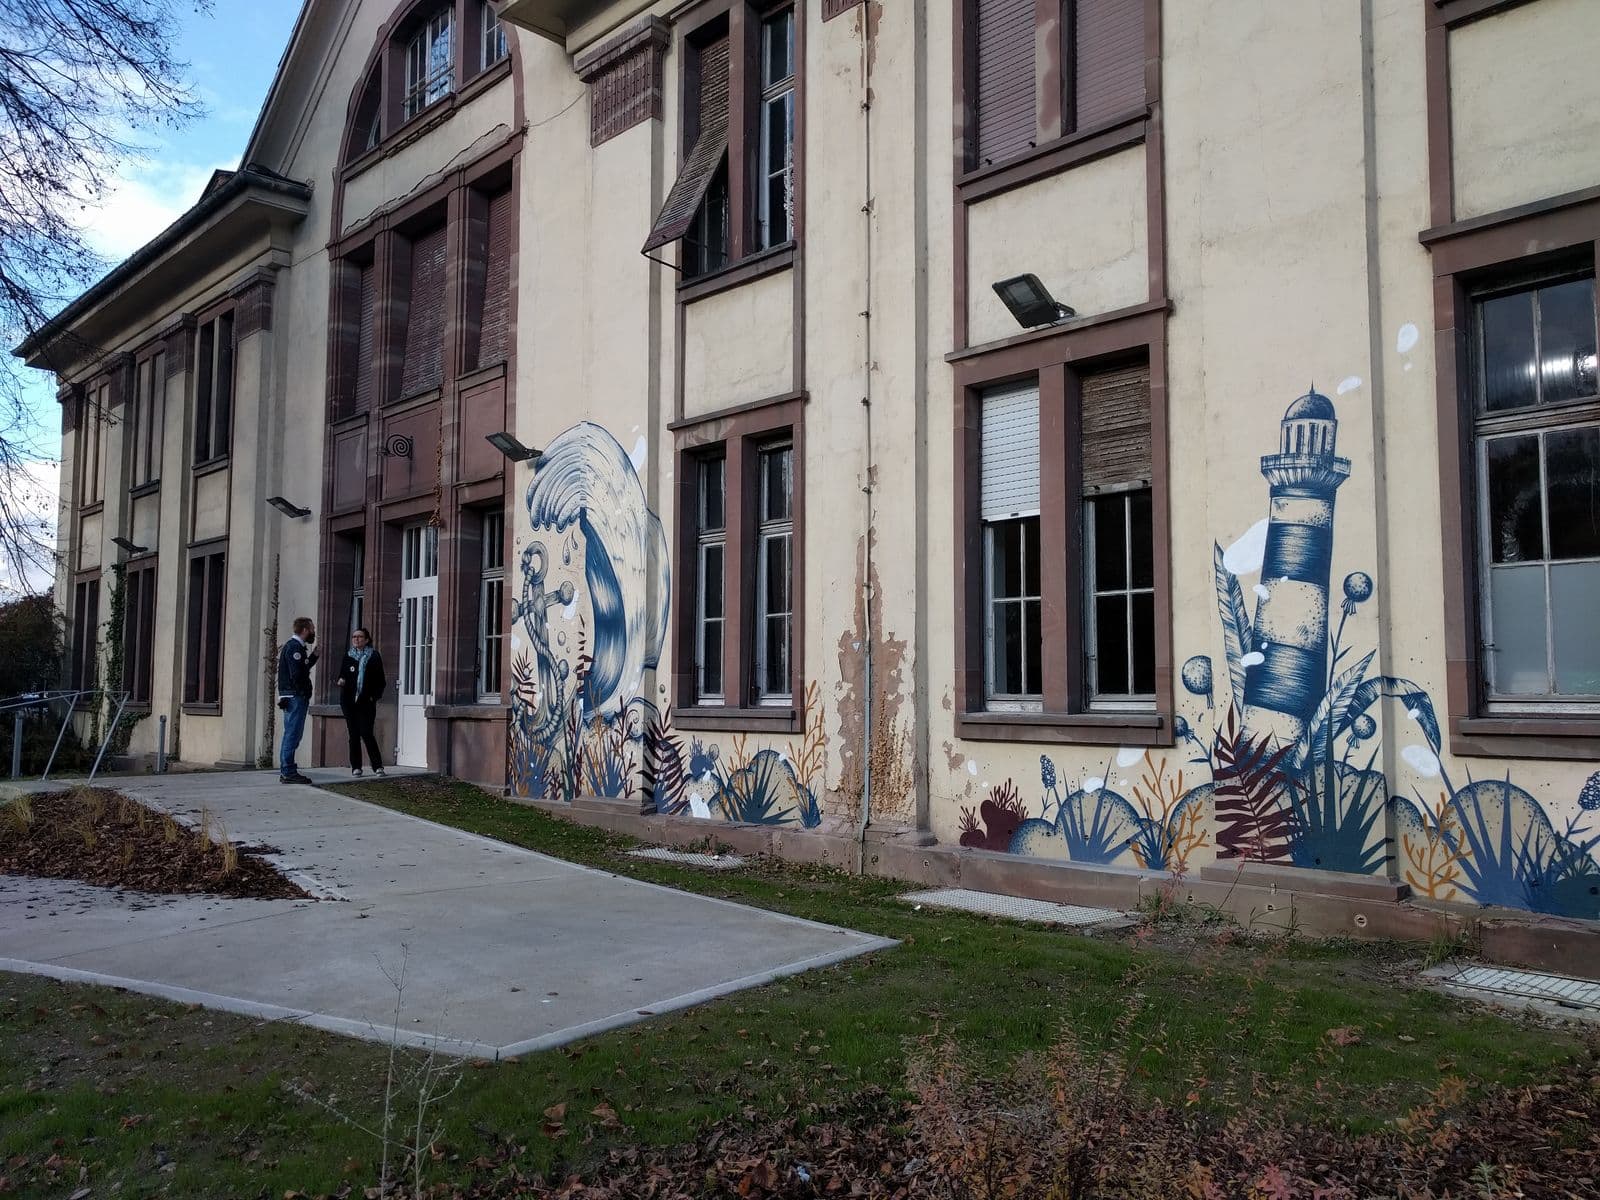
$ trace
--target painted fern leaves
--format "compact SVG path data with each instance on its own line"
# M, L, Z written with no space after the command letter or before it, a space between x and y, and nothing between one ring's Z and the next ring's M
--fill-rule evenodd
M1242 711L1245 703L1246 666L1242 661L1243 657L1253 651L1253 628L1246 608L1242 588L1237 577L1224 563L1224 552L1219 543L1214 543L1214 560L1216 589L1230 677L1232 701L1235 709Z

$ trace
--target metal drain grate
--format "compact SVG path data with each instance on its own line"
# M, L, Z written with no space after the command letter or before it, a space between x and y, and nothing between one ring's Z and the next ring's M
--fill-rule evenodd
M679 851L658 847L630 850L629 855L633 857L716 870L730 870L744 866L746 861L743 857L733 854L716 855Z
M983 892L967 889L952 888L911 893L900 897L905 902L1005 917L1009 919L1068 926L1085 927L1123 918L1123 914L1115 910L1071 905Z
M1480 965L1471 965L1456 968L1444 967L1432 973L1442 982L1454 987L1525 1000L1533 1000L1600 1013L1600 983L1544 973L1505 969Z

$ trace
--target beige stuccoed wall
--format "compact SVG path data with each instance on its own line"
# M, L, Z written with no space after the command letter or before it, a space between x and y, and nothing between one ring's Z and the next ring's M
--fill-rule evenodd
M1454 146L1455 216L1462 220L1596 184L1595 148L1600 136L1600 70L1596 70L1595 49L1600 40L1600 8L1590 0L1539 0L1453 30L1448 39L1451 88L1450 120Z
M793 276L788 270L696 301L686 307L684 350L684 415L698 416L752 400L776 396L793 390Z

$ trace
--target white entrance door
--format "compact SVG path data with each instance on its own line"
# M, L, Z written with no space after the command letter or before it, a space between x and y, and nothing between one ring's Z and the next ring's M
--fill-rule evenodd
M397 765L427 768L426 706L431 703L434 689L434 656L438 579L437 528L416 524L403 530L400 608L400 684L398 694L398 725L395 758Z

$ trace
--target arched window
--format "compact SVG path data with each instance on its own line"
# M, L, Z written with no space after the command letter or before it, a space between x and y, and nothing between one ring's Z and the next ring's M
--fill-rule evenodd
M408 120L419 112L449 95L454 89L454 10L451 5L436 10L421 23L407 42L404 61L403 119Z

